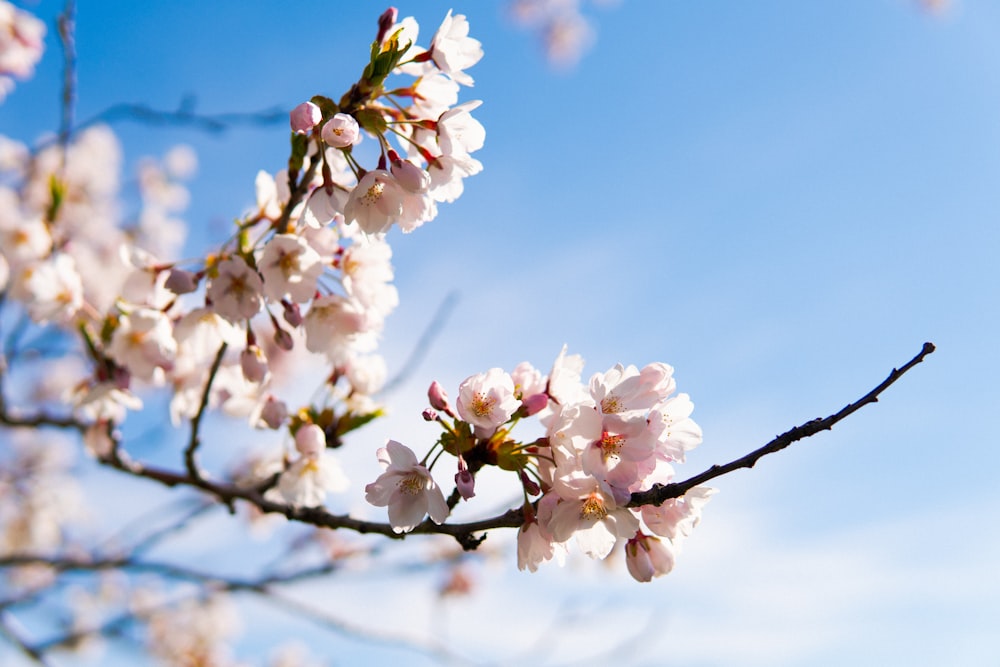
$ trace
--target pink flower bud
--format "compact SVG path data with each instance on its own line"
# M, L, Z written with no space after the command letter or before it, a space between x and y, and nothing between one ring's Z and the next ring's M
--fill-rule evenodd
M197 274L183 270L174 268L170 270L165 285L166 289L178 295L190 293L197 289L199 280Z
M455 482L458 490L463 499L467 500L475 495L475 479L473 475L468 469L463 457L459 457L458 462L458 472L455 476Z
M529 477L525 471L521 469L520 476L523 487L530 496L538 495L541 493L541 489L537 483Z
M292 131L296 134L305 134L312 130L322 119L322 113L319 107L313 103L308 101L300 104L293 109L290 114L290 123Z
M295 446L298 452L304 457L309 457L313 458L318 457L320 453L324 451L326 447L326 439L323 431L318 425L312 424L304 424L298 430L295 435Z
M436 421L439 416L437 412L430 408L428 408L422 411L422 416L424 420L429 422Z
M428 391L428 397L431 405L434 409L444 411L448 410L448 398L446 393L442 386L437 381L433 381Z
M531 416L536 414L542 410L547 406L548 396L544 393L537 393L523 399L521 409L525 416Z
M295 345L291 335L286 331L280 328L277 328L274 335L275 344L281 349L287 351L291 351Z
M244 376L249 382L256 383L262 382L268 371L267 360L262 350L255 345L250 345L241 352L240 359L241 368Z
M410 192L419 194L427 192L431 184L431 177L429 172L415 165L411 162L407 160L402 160L394 151L390 151L389 155L391 162L391 166L390 171L404 189Z
M398 10L394 7L390 7L378 18L378 34L376 40L379 44L388 36L388 32L396 22L398 17Z
M352 145L358 143L360 136L360 128L356 120L348 114L339 113L324 124L321 133L322 139L330 146L336 148L344 148Z
M283 318L290 326L297 327L301 325L303 321L303 317L299 305L295 303L284 300L281 302L283 309Z
M670 547L658 538L643 534L640 530L633 538L629 539L625 547L627 569L634 579L641 582L649 582L655 577L667 574L674 568L674 554Z
M268 396L267 400L261 410L260 417L261 422L271 429L278 429L288 417L288 411L287 406L283 401L276 399L272 396Z

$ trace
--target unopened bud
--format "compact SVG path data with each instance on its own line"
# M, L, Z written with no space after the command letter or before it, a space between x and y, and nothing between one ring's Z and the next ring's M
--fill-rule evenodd
M196 290L198 286L198 277L195 273L175 268L170 270L165 285L166 289L175 294L180 295L190 293Z
M280 328L277 328L274 335L275 344L281 349L287 351L291 351L294 346L294 342L292 336L286 331Z
M475 479L473 475L468 469L463 457L459 457L458 462L458 471L455 476L455 482L458 490L463 499L467 500L475 495Z
M268 396L267 400L261 410L260 417L260 421L270 429L278 429L288 417L288 411L287 406L283 401L276 399L272 396Z
M548 396L544 393L539 393L526 397L522 402L521 409L525 416L531 416L536 414L545 408L548 402Z
M290 114L290 123L292 131L296 134L305 134L312 130L322 119L322 112L316 104L307 101L300 104L293 109Z
M528 476L524 470L520 470L520 475L521 481L524 488L527 493L532 496L541 494L541 490L538 484Z
M388 7L378 19L378 34L376 40L380 45L383 42L389 31L396 22L398 15L398 10L394 7Z
M448 398L446 393L442 386L437 381L433 381L428 390L428 397L431 405L434 409L444 411L448 410Z
M394 151L389 151L389 157L391 164L390 171L404 189L410 192L419 194L427 192L431 184L431 177L429 172L417 166L410 161L401 159L399 155Z
M423 419L428 422L437 421L439 416L437 412L431 408L423 409L422 415Z
M296 303L290 302L286 300L282 300L283 314L283 318L290 326L297 327L302 324L303 319L299 305Z
M326 449L326 440L324 432L317 424L303 424L297 431L295 435L295 447L302 456L314 458Z
M263 381L268 371L267 360L262 350L257 345L250 345L241 352L240 359L241 368L247 381L254 383L259 383Z

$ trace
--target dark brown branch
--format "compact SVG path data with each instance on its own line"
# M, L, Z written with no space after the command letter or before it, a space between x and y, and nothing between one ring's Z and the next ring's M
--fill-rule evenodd
M222 343L214 359L208 375L197 412L191 421L191 432L189 442L184 454L186 468L190 476L195 479L201 479L202 475L197 465L195 455L200 443L200 424L208 405L211 392L212 385L220 367L224 355L228 347L227 343Z
M396 533L390 524L357 519L347 515L335 515L320 507L297 507L265 498L261 487L243 487L125 461L119 458L106 457L101 462L133 475L155 480L167 486L190 486L205 491L231 507L237 499L249 502L265 513L279 513L294 521L331 529L346 529L365 534L372 533L400 540L411 534L435 534L450 535L466 550L475 550L486 537L480 533L495 528L516 528L523 524L524 516L520 507L490 518L464 523L437 525L427 519L407 534ZM668 499L682 496L693 487L738 469L752 467L762 456L782 450L794 442L826 430L867 404L877 402L879 395L933 351L934 345L926 342L921 352L901 368L892 370L888 378L859 400L826 418L813 420L790 430L758 449L727 464L713 466L702 473L681 482L655 486L648 491L633 493L628 507L662 503Z
M680 497L693 488L715 478L741 468L752 468L761 457L783 450L795 442L832 428L836 424L866 405L877 402L879 395L912 368L924 360L926 356L934 352L936 346L928 342L923 345L921 352L899 369L894 369L884 381L859 400L846 406L838 412L825 418L817 418L793 428L778 436L762 447L738 459L722 465L715 465L701 473L681 482L663 485L657 484L647 491L633 493L628 507L636 507L652 504L659 505L668 499Z

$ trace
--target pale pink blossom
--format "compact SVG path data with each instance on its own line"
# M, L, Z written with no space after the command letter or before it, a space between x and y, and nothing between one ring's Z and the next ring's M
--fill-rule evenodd
M408 532L418 525L427 514L437 524L442 524L450 513L440 487L436 484L427 468L418 462L416 456L408 447L389 439L386 447L378 449L377 456L384 471L376 480L365 487L367 501L377 507L387 506L389 521L396 533Z
M228 320L235 323L252 318L261 309L263 286L263 282L258 273L248 266L242 257L234 256L220 262L217 267L217 274L211 281L208 287L207 294L215 311Z
M318 280L323 271L323 267L319 254L311 248L304 238L290 234L276 234L267 243L258 263L258 268L263 279L263 290L266 297L276 302L287 297L298 303L305 303L313 298Z
M453 155L442 155L433 159L428 166L428 172L431 177L431 186L430 195L436 202L452 202L459 198L464 191L464 178L480 173L484 166L477 160L465 154L455 154Z
M657 440L657 455L669 461L684 462L686 453L701 443L702 439L701 427L689 417L694 407L687 393L681 393L659 404L651 409L647 418L651 432Z
M507 421L519 407L519 402L514 395L514 384L511 376L500 368L493 368L488 371L467 378L460 386L457 401L457 410L463 420L473 425L487 435L492 434L496 428Z
M469 25L465 15L453 15L450 9L432 40L430 48L432 59L441 70L463 85L472 86L475 81L464 70L476 64L483 56L482 44L476 39L469 37Z
M447 155L467 155L482 148L485 141L485 127L471 116L471 112L482 104L482 100L472 100L451 108L440 116L437 122L438 143L442 154Z
M403 190L388 171L377 169L366 173L351 193L345 206L344 216L347 222L356 222L367 235L384 234L394 222L398 221L403 212Z
M325 354L332 363L341 363L348 360L355 353L372 351L376 346L377 341L375 335L381 323L376 314L367 309L356 299L343 297L336 294L316 298L302 321L306 336L306 347L309 351Z
M170 319L161 311L148 308L138 308L120 316L107 350L108 355L120 366L136 377L146 380L152 379L157 369L168 370L172 368L177 349L177 343L173 335L173 329Z
M142 400L124 388L113 382L103 382L93 385L85 385L74 392L73 399L76 414L89 421L96 422L109 422L113 424L119 424L124 421L128 410L136 411L142 409L143 405Z
M13 296L25 303L30 316L36 322L41 324L53 321L60 324L69 324L83 305L83 284L74 259L68 255L59 253L49 257L45 260L20 268L16 275L12 291Z
M338 113L325 123L321 131L322 140L333 148L345 148L357 144L361 139L360 127L357 121L350 114Z
M680 498L669 499L660 505L646 505L641 508L642 519L648 528L660 536L669 538L675 542L682 538L689 536L700 521L703 507L718 490L708 487L699 486L693 488Z
M619 538L631 537L639 527L638 519L628 508L618 506L613 496L592 477L580 474L569 477L557 477L552 488L562 500L554 509L547 526L556 541L565 542L573 537L584 552L592 558L606 558Z

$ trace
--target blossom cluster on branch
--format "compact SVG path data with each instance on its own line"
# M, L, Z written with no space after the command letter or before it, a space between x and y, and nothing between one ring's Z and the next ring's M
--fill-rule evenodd
M562 349L547 375L528 362L471 375L458 386L453 403L440 383L431 383L422 417L440 429L435 441L421 449L408 436L370 447L383 472L363 488L369 505L386 509L387 523L331 513L327 501L350 488L337 451L357 440L352 433L384 414L378 398L389 373L378 347L386 320L399 303L392 265L391 234L412 232L438 215L438 207L462 196L465 179L484 169L474 155L485 143L485 129L473 115L481 102L458 100L483 52L464 15L448 13L423 49L416 20L383 12L362 75L340 95L318 94L289 110L289 158L280 170L260 170L254 181L255 204L236 219L230 236L199 258L180 259L188 194L185 184L198 167L193 151L182 146L139 164L135 203L122 201L121 148L107 125L69 126L31 146L0 136L0 423L12 434L0 466L0 565L23 583L28 601L62 570L146 569L231 590L261 591L298 575L245 583L128 558L80 557L71 537L81 504L64 456L66 441L46 448L28 437L40 427L72 435L101 466L170 487L186 486L231 509L237 504L322 529L347 530L401 539L412 534L449 534L466 550L476 549L490 529L516 528L518 567L535 572L544 561L562 562L573 544L591 558L606 559L617 546L632 577L645 583L672 570L679 545L693 530L714 490L703 483L825 429L865 405L932 350L931 345L864 398L830 417L798 426L745 457L677 482L674 469L702 439L689 395L678 392L671 365L617 365L584 379L582 359ZM188 428L187 442L174 468L144 462L122 432L130 413L149 419L148 396L170 396L163 419ZM213 446L202 428L207 415L243 420L247 428L270 433L275 446L263 456L248 455L228 474L206 469L200 461ZM11 76L26 78L41 54L42 23L0 0L0 100ZM201 601L174 617L146 611L155 652L214 655L214 646L194 631L182 632L188 644L178 649L176 628L215 604ZM449 521L459 503L475 504L478 478L492 468L519 500L503 514L464 523ZM322 368L322 387L305 403L282 390L304 367ZM56 644L69 644L85 634L73 631ZM68 75L63 105L73 104ZM23 644L30 657L41 649ZM301 573L318 577L323 567Z

